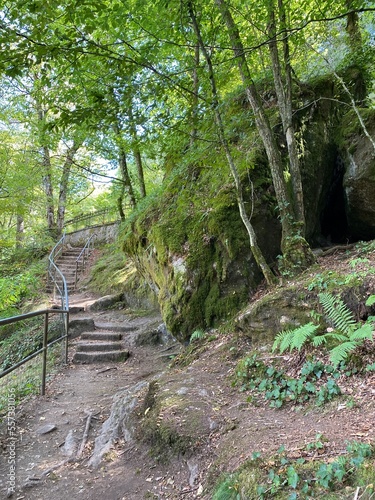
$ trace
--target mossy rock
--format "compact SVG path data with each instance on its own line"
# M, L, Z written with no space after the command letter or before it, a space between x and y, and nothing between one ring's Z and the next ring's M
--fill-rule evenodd
M176 374L166 375L157 381L151 383L141 411L143 416L138 427L138 435L140 439L147 443L150 447L152 455L162 462L168 462L173 456L186 455L196 452L200 442L212 432L214 425L209 416L211 412L211 399L206 389L198 386L194 377L186 378L186 373Z
M317 298L316 294L290 289L281 289L278 291L266 296L252 304L240 313L235 322L235 328L251 340L254 345L263 345L273 343L275 337L281 330L292 329L311 321L309 314L317 302Z

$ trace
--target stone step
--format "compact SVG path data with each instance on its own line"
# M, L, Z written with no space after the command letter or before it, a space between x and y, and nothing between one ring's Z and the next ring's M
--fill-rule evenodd
M114 332L129 332L137 330L138 326L128 325L122 325L109 323L105 323L95 322L95 324L96 328L104 330L108 330Z
M118 362L125 361L129 356L129 351L125 350L118 351L94 352L76 352L73 358L73 363L89 363L114 362Z
M102 331L104 332L84 332L80 335L82 340L105 341L119 341L123 338L122 337L121 333L107 332Z
M95 341L81 341L77 343L77 352L98 352L117 351L122 351L122 346L121 342L117 342Z

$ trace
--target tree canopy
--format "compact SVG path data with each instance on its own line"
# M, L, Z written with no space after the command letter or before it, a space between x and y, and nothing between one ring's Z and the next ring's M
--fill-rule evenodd
M220 0L159 0L152 2L133 0L65 0L61 1L23 0L2 3L0 14L1 141L0 150L0 196L1 240L9 246L21 242L20 234L33 235L37 227L53 236L61 233L65 219L93 206L92 197L101 192L97 202L117 206L120 218L125 219L124 204L135 205L152 191L163 176L184 163L204 162L205 152L213 146L224 152L233 175L252 169L245 155L234 148L231 141L236 124L225 116L226 100L240 89L248 98L247 120L257 126L259 137L256 147L265 149L270 167L283 229L282 250L288 264L306 266L312 259L305 241L303 196L299 168L300 151L293 125L293 113L302 105L298 98L300 86L311 78L355 64L363 74L366 90L354 100L361 106L374 106L374 4L365 0L347 0L339 2L308 0L264 0L254 3ZM271 99L276 99L288 155L281 151L268 108ZM242 186L237 182L236 187L240 202ZM99 187L102 183L107 186L106 196Z

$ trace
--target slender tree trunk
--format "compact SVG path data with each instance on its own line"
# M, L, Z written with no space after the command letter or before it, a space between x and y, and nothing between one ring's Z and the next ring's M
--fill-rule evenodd
M132 136L133 144L132 148L134 156L137 169L137 173L140 192L142 198L146 197L146 190L144 176L143 166L142 159L140 151L138 144L138 138L137 134L136 125L134 119L132 108L133 107L129 106L128 112L130 123L130 131Z
M54 238L56 235L56 224L55 220L54 199L54 194L52 180L52 172L51 168L50 155L48 147L44 146L42 148L42 163L44 170L43 182L46 199L46 214L47 226L48 230Z
M22 215L17 215L16 234L16 248L18 249L22 247L24 238L24 219Z
M230 169L235 182L237 201L241 218L245 226L249 236L250 244L250 248L256 261L264 276L269 286L276 282L276 278L269 267L264 257L262 252L257 243L256 236L252 225L247 215L243 199L241 182L239 174L230 151L228 141L226 140L224 128L219 108L218 96L213 68L211 58L207 51L203 41L198 23L195 15L191 1L189 0L187 4L190 17L192 21L194 31L199 43L200 49L206 61L208 69L212 95L213 99L213 110L220 142L225 152Z
M121 185L121 189L120 194L117 199L117 208L120 216L120 220L123 222L124 222L126 218L124 209L123 204L123 203L125 196L126 191L125 189L125 185L123 182Z
M270 123L263 107L262 102L252 78L246 59L244 50L238 29L227 6L225 0L215 0L227 28L233 50L237 63L240 75L246 90L247 98L253 110L255 122L260 136L264 145L270 166L273 183L279 208L282 228L281 248L286 266L291 267L297 270L304 269L314 261L314 257L306 241L301 235L295 216L293 208L293 201L289 194L284 177L282 158L273 132Z
M348 34L350 43L354 52L361 48L362 48L362 38L359 25L359 17L357 12L350 12L347 17L346 31ZM349 10L353 9L353 0L346 0L346 5Z
M133 209L136 205L136 201L133 188L130 177L128 169L127 162L126 153L122 145L121 130L118 123L114 123L113 127L116 135L118 139L118 158L120 170L121 175L123 183L123 189L121 189L121 194L118 201L122 204L124 199L126 195L128 195L130 204ZM120 213L121 220L124 220L125 216L123 210Z
M293 191L293 207L296 220L299 225L299 229L302 236L305 236L305 222L304 205L302 184L297 146L295 138L295 132L293 122L292 89L292 81L288 38L285 31L283 35L283 69L280 61L276 38L276 31L275 10L274 3L270 1L268 5L269 7L269 16L268 33L270 41L268 45L271 58L273 75L278 104L288 151L290 172ZM281 27L285 30L286 26L286 17L283 0L278 0L278 4L281 21Z
M193 87L193 95L191 107L191 116L192 128L190 136L190 146L192 147L196 141L197 135L198 110L199 96L198 98L199 92L199 85L198 72L200 57L200 53L199 44L196 44L194 51L194 65L192 73Z
M63 170L60 182L59 197L58 201L57 216L56 224L57 226L58 235L59 237L62 233L64 225L66 205L68 186L71 168L73 163L74 157L80 147L80 143L74 141L72 146L68 150L66 154L66 158L63 166Z
M41 162L43 170L43 185L46 198L46 216L47 228L52 237L56 237L57 228L56 226L54 204L54 195L52 179L52 172L49 147L46 143L44 127L45 121L45 113L40 102L36 101L36 107L38 119L39 134L40 140L41 154L42 158Z

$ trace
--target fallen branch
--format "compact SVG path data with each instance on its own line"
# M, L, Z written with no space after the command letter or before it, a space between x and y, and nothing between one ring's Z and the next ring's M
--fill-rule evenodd
M93 415L93 413L91 412L85 412L87 415L86 423L84 431L82 438L81 444L77 452L76 456L77 460L82 454L87 442L89 431L90 426Z

